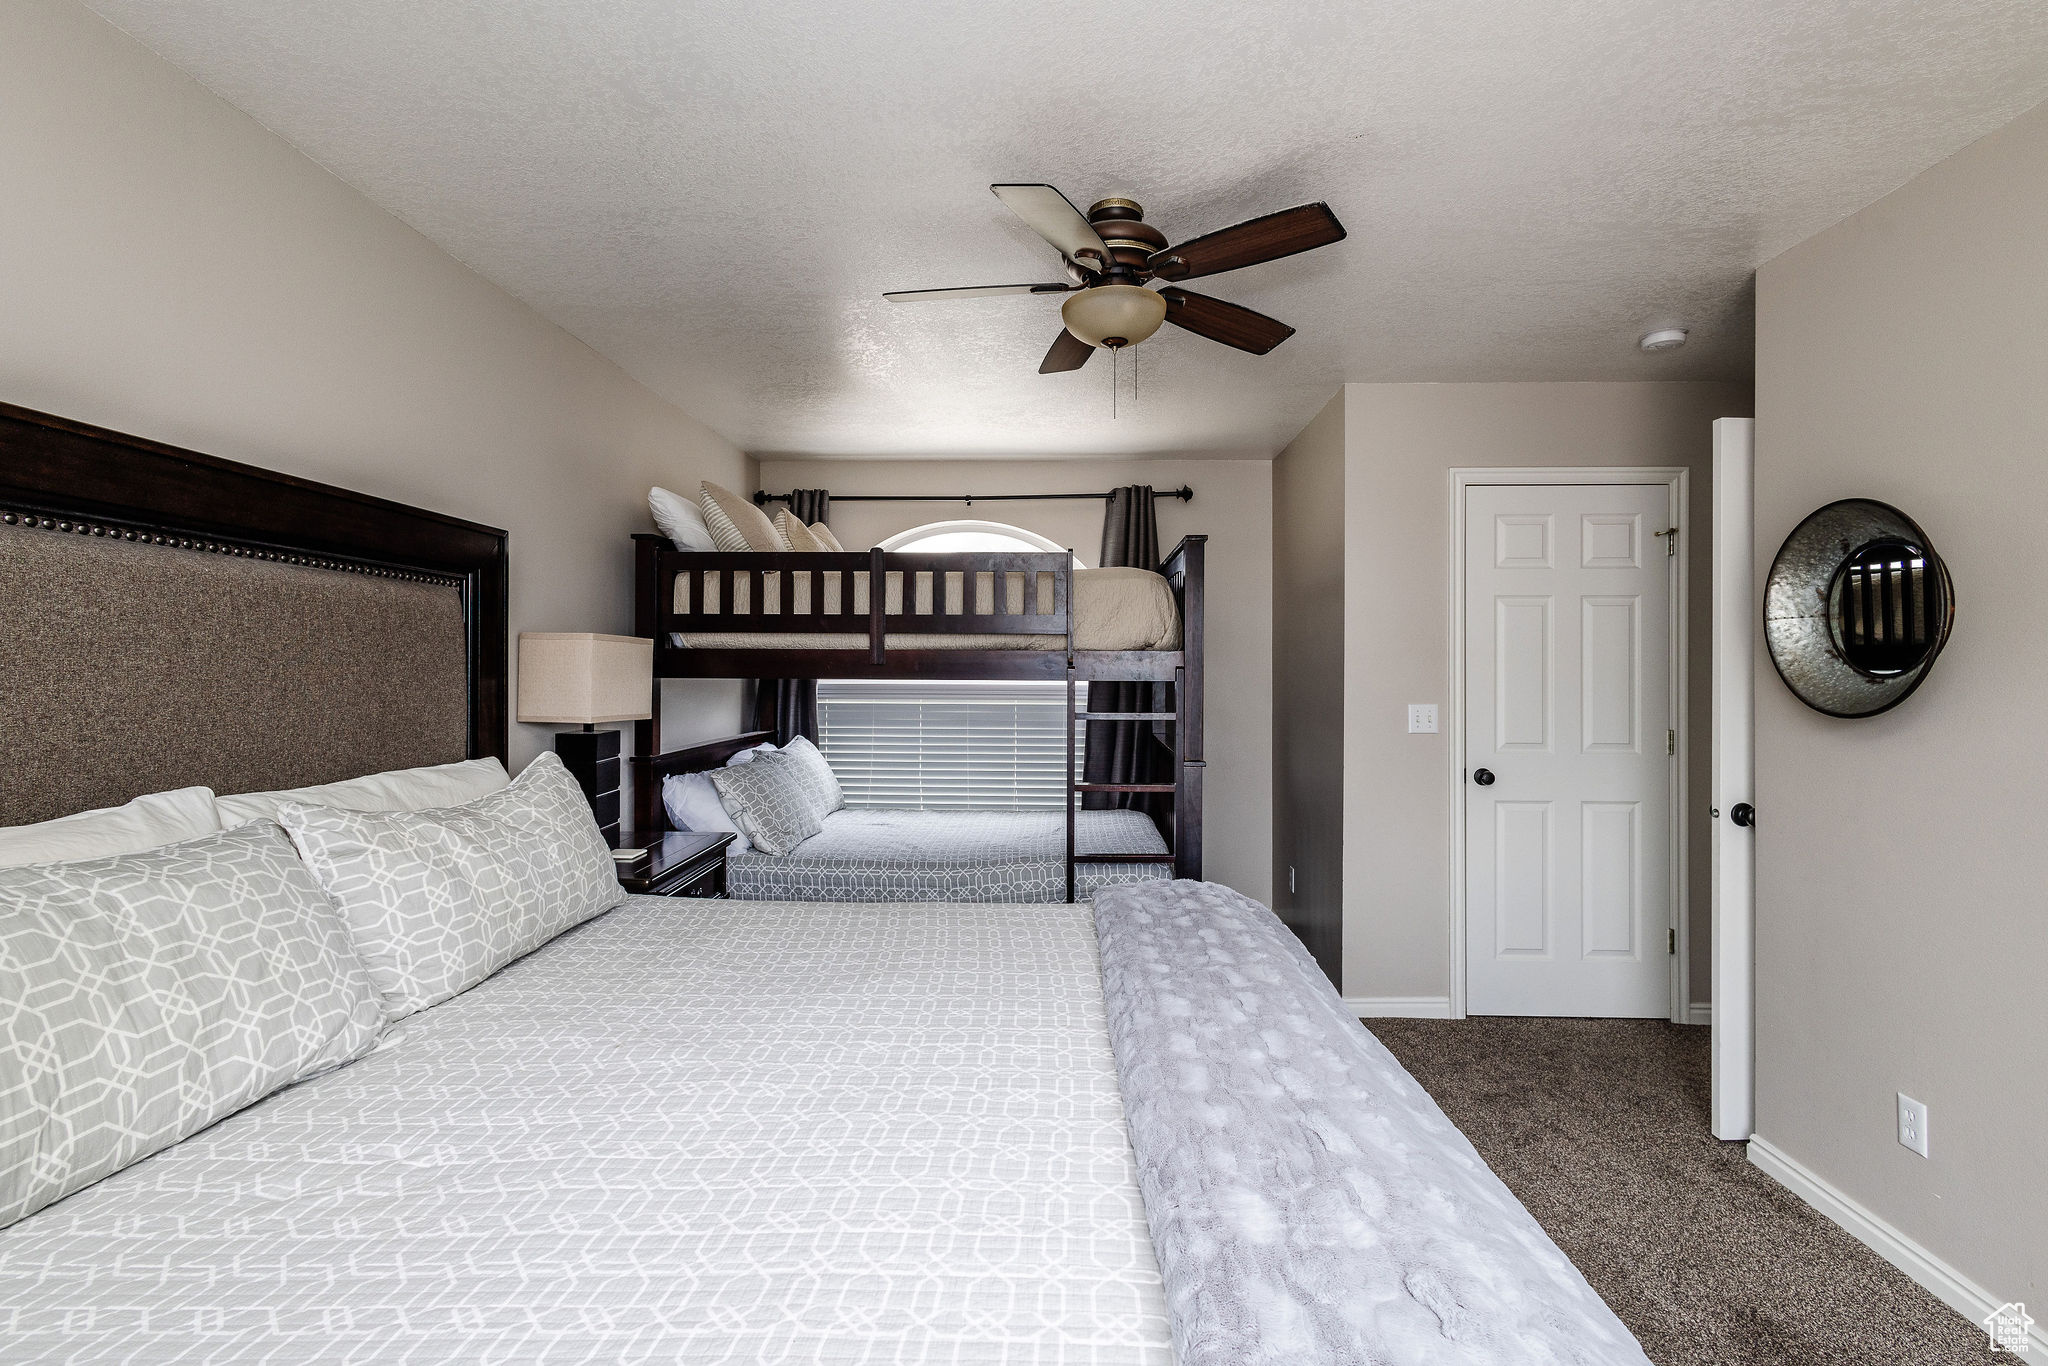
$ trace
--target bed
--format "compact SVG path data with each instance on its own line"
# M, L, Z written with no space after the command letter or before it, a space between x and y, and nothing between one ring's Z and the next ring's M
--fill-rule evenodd
M635 634L655 640L654 716L635 725L631 763L635 786L633 828L648 833L669 829L660 798L662 777L682 770L685 752L663 750L659 695L666 678L1040 680L1066 683L1069 709L1086 720L1091 736L1110 726L1148 726L1171 753L1170 770L1134 782L1082 781L1069 754L1067 851L1080 852L1079 811L1092 792L1134 797L1157 808L1176 876L1199 879L1203 869L1206 535L1188 535L1153 569L1119 567L1083 571L1068 554L678 550L664 535L635 534ZM1072 897L1097 878L1084 861L1061 872ZM1150 685L1116 688L1114 697L1094 684Z
M1629 1334L1414 1082L1356 1023L1272 913L1208 883L1119 887L1090 906L750 905L637 898L391 1031L371 1056L283 1092L0 1233L0 1336L14 1359L56 1362L708 1362L1299 1363L1646 1366Z
M400 1023L371 1057L291 1089L0 1234L0 1359L57 1362L131 1361L137 1333L149 1335L148 1362L286 1360L338 1363L777 1361L1171 1363L1163 1297L1124 1127L1085 907L730 906L644 897L574 931L457 999Z
M1058 811L931 811L854 808L827 815L824 829L785 855L737 854L727 857L727 895L740 900L846 902L923 901L960 902L1040 902L1065 900L1064 814ZM1081 855L1139 854L1154 862L1083 863L1077 869L1077 896L1084 901L1102 887L1120 882L1169 879L1168 848L1150 817L1134 810L1079 811L1076 834Z
M257 822L133 857L193 868L239 914L242 882L205 864L229 845L304 888L288 915L297 940L345 897L403 912L422 973L467 973L362 1027L344 1062L225 1115L184 1113L166 1147L101 1180L94 1165L0 1230L0 1359L76 1363L706 1362L1360 1364L1404 1366L1648 1366L1632 1337L1420 1088L1363 1028L1273 913L1225 888L1189 880L1120 882L1084 905L805 904L624 898L573 779L548 755L471 805L394 815L282 806L283 830ZM327 591L297 570L401 576L462 562L428 553L456 539L486 587L503 564L484 532L417 519L411 543L378 518L379 553L332 561L363 521L348 494L290 481L277 498L300 508L257 535L228 536L237 519L277 516L261 473L49 420L43 445L20 440L0 413L0 534L69 537L93 565L141 553L172 588L248 558L238 591ZM84 1088L36 1094L28 1074L82 1058L166 1096L210 1084L216 1057L197 1048L116 1067L96 1038L153 1037L145 1011L101 1020L77 1003L150 987L133 970L82 979L15 925L0 934L13 1017L62 1024L0 1033L0 1157L0 1175L43 1181L76 1130L41 1123ZM444 734L385 737L426 751L503 749L503 700L483 696L504 641L477 623L489 593L454 593L438 569L414 623L385 653L432 641L452 649ZM344 846L336 831L486 827L481 808L551 784L556 838L502 842L497 862L472 853L441 865L439 890L381 870L440 847L441 836ZM535 933L475 968L441 908L457 900L489 919L560 875L570 839L591 901L582 924L516 912ZM93 782L134 783L122 754L150 749L150 764L201 764L161 745L204 702L169 687L144 696L127 732L102 742ZM39 610L122 607L118 581L70 571L0 583ZM89 860L71 876L214 934L212 913ZM0 694L0 725L90 729L72 690ZM258 746L232 758L236 773L321 782L340 754ZM234 990L192 994L179 1006L206 1031L267 1027ZM268 971L266 1000L338 993L343 977ZM391 602L350 582L324 608L388 624ZM0 795L19 806L59 801L69 779L50 768ZM395 704L285 689L277 713ZM353 917L320 933L364 952L357 978L378 973ZM217 605L166 592L164 631ZM68 918L0 897L0 910L67 934ZM54 865L0 873L7 888L63 880ZM209 502L192 491L210 468L236 497ZM229 659L248 645L229 624L212 642ZM242 972L264 979L267 954L236 952ZM255 634L319 626L292 612ZM310 883L319 857L355 873ZM314 525L338 528L327 551L306 545Z

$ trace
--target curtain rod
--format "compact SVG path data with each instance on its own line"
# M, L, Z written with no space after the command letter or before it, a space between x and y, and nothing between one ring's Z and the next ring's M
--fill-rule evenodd
M1114 496L1113 491L1102 493L1049 493L993 495L830 495L833 502L881 502L885 501L963 503L970 506L977 502L1064 500L1092 500L1105 501ZM1191 487L1185 485L1175 490L1152 490L1155 496L1190 501L1195 496ZM757 490L752 501L758 506L773 502L789 502L792 495L785 493L773 494Z

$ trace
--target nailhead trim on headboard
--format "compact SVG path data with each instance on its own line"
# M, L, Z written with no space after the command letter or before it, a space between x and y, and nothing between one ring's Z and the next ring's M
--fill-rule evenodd
M458 586L464 581L459 577L388 568L349 561L275 550L224 540L180 536L103 522L50 517L30 512L0 509L0 525L46 530L157 545L356 574L399 581Z

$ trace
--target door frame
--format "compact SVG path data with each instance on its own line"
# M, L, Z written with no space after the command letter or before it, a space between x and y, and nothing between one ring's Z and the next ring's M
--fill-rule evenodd
M1668 525L1679 529L1672 582L1671 701L1676 753L1670 776L1669 819L1672 925L1676 935L1676 954L1668 954L1668 1020L1679 1025L1689 1021L1689 862L1684 820L1689 764L1688 687L1689 469L1676 466L1596 466L1588 467L1468 467L1451 469L1451 646L1452 656L1451 741L1446 779L1451 803L1449 943L1451 954L1449 1016L1467 1018L1467 932L1465 787L1467 768L1465 710L1467 678L1466 548L1467 490L1474 486L1523 485L1661 485L1668 489Z

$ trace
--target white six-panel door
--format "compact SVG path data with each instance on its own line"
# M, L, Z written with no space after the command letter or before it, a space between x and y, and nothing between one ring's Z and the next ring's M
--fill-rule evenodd
M1469 487L1465 523L1465 747L1466 1009L1473 1014L1664 1017L1670 1010L1672 711L1672 562L1666 551L1670 490L1666 484L1555 485Z

